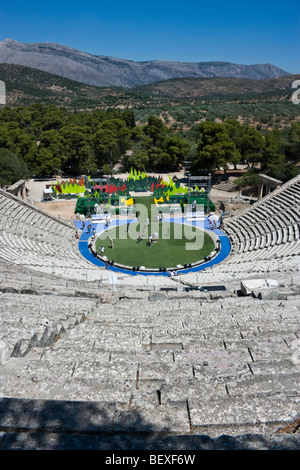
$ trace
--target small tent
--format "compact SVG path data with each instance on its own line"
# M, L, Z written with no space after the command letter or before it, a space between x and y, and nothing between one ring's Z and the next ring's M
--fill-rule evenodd
M42 201L45 201L54 199L52 195L52 188L45 188L44 190L43 188L42 195Z

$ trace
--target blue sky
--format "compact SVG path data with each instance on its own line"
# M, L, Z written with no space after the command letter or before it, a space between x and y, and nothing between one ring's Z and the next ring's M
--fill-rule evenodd
M209 0L204 1L163 1L153 0L148 2L124 0L107 1L56 1L46 2L30 0L0 0L0 40L8 38L27 43L38 42L53 42L62 44L94 54L105 55L137 61L156 59L200 62L218 60L244 64L271 63L291 73L300 73L300 9L297 1L260 1L254 0L250 2Z

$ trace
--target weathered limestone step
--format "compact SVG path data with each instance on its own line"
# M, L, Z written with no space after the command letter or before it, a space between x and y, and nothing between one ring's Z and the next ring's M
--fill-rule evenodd
M126 351L116 348L110 352L110 362L123 363L128 363L137 362L140 366L144 363L149 364L157 362L162 363L170 363L174 362L174 355L173 351L168 351L154 350L148 349L132 351L130 350Z
M242 395L246 397L265 394L269 395L284 394L287 396L292 394L298 394L300 387L300 371L295 371L291 373L280 373L278 370L277 373L263 374L257 374L245 375L242 380L234 380L227 381L226 385L229 395L236 396Z
M300 374L294 366L294 372L286 371L283 366L276 369L271 374L263 368L253 370L248 364L232 364L231 368L223 365L218 367L213 364L193 365L178 365L174 362L164 363L127 362L116 363L112 362L68 361L55 362L29 359L25 362L24 357L17 360L11 361L1 368L1 393L10 396L43 398L54 397L58 399L84 399L113 400L128 403L134 390L141 392L154 394L160 391L159 402L164 403L192 398L201 397L204 402L217 395L238 397L271 396L281 394L292 396L298 393L300 382Z
M274 357L271 359L261 360L254 362L249 362L249 366L252 374L261 376L270 374L275 375L282 375L286 374L288 375L298 373L300 370L299 363L300 365L300 355L298 350L292 350L289 357L285 358L281 357Z
M1 367L0 372L1 381L0 386L0 392L2 396L7 396L24 398L49 399L53 398L67 400L104 400L122 402L129 404L132 391L136 389L137 373L137 364L124 365L83 362L69 361L56 362L54 363L36 360L32 356L29 361L24 358L20 358L13 360Z
M179 365L174 362L165 363L157 362L158 363L152 362L147 363L143 362L144 363L139 364L139 385L144 381L149 381L153 380L161 382L161 383L172 382L178 377L186 379L193 377L193 372L192 365Z
M109 350L103 351L98 351L93 348L93 343L87 344L84 342L73 343L69 346L63 341L59 341L50 348L44 348L41 352L42 357L43 361L56 362L60 362L62 358L66 361L73 361L76 363L83 361L83 360L90 363L97 362L101 362L105 363L110 361L111 354ZM58 346L62 343L62 346Z
M225 371L230 369L237 370L246 363L250 362L251 358L247 349L243 348L233 352L227 350L221 342L218 344L212 344L208 343L196 343L191 347L187 347L182 351L175 351L173 355L174 363L183 365L186 364L191 364L199 369L204 367L204 370L215 375L216 371Z
M290 349L297 337L293 332L283 332L279 333L276 331L271 330L267 333L261 334L249 334L247 331L243 330L239 340L234 341L229 337L228 339L225 332L224 337L224 347L231 352L239 352L244 350L248 351L252 361L254 362L259 360L268 359L272 360L275 357L290 357L292 353Z
M176 360L190 360L194 356L193 361L199 361L210 355L231 356L236 359L252 362L269 357L271 359L274 355L290 357L291 353L291 344L297 337L294 332L284 331L271 331L260 333L255 327L250 334L246 331L241 332L238 327L234 328L208 331L200 329L201 334L191 333L188 327L170 332L169 329L165 331L158 328L150 329L146 332L138 327L130 328L109 327L105 328L88 322L84 322L66 334L55 346L52 350L53 354L57 348L73 348L101 353L108 351L112 352L117 351L125 353L127 351L132 354L136 351L158 351L175 352Z
M289 357L291 353L290 345L292 344L292 340L297 337L292 333L288 336L287 334L281 335L277 338L275 333L271 330L268 337L261 338L251 335L247 336L244 331L232 338L231 332L224 330L220 336L218 337L205 334L205 340L200 337L197 341L197 338L189 338L188 335L182 337L183 348L185 353L198 356L200 361L205 355L216 354L225 354L234 356L241 359L254 361L259 359L268 358L272 359L274 355L281 357ZM267 339L274 334L274 341Z
M154 434L158 433L162 435L166 434L171 435L190 435L190 424L187 405L185 400L181 402L173 403L167 405L159 404L159 401L155 404L140 398L139 394L135 394L132 399L130 410L123 410L119 413L120 421L115 423L115 432L135 432L141 430L141 432L147 432L147 430ZM127 429L126 422L128 422L128 427Z
M70 431L75 432L90 431L105 432L103 433L112 432L116 414L116 410L100 403L80 401L67 401L45 400L0 398L0 428L3 430L8 429L16 429L29 431L58 432L63 432Z
M157 317L153 315L148 321L142 313L139 318L133 311L131 317L125 320L121 320L116 318L109 320L104 317L102 321L90 322L90 328L96 330L97 327L100 330L109 332L114 329L117 333L123 330L129 330L136 331L139 329L155 329L158 336L160 331L167 332L171 335L179 331L188 331L193 335L200 329L202 337L204 332L208 334L215 332L221 335L225 327L228 331L228 335L232 330L232 335L244 331L246 336L248 331L256 336L269 334L270 330L276 330L283 333L290 328L297 332L293 318L288 318L284 319L268 317L265 313L264 318L260 320L246 319L241 320L230 317L226 318L218 317L216 313L214 320L200 315L192 317L186 314L177 319L173 319L171 314Z
M190 431L189 421L186 403L178 404L171 406L152 405L149 403L147 407L139 406L138 402L130 409L123 407L118 407L113 403L75 401L37 400L0 398L0 429L10 431L14 429L19 431L53 433L63 432L82 433L100 433L109 435L124 434L137 434L142 435L160 433L172 435L187 435Z
M271 396L259 396L253 395L250 400L249 397L211 397L211 399L206 401L201 399L193 398L188 400L188 406L191 425L191 432L194 434L207 434L213 437L220 436L226 429L226 434L233 435L239 435L247 433L267 433L276 432L281 425L295 419L299 411L299 406L300 394L287 397L283 395Z
M67 318L70 314L76 312L77 315L81 311L88 313L91 308L95 305L95 301L88 299L72 298L72 297L53 295L36 295L39 293L29 285L27 286L28 290L27 294L25 282L21 291L22 295L18 296L13 293L3 293L0 298L0 303L4 317L12 318L14 314L22 318L26 318L26 314L29 319L35 318L44 318L47 312L56 318ZM19 307L22 302L22 308Z
M165 405L169 403L187 400L193 398L197 398L202 400L208 402L213 398L217 396L225 398L227 397L227 393L224 381L222 377L211 378L213 377L205 378L190 377L185 379L179 378L176 379L172 382L168 382L164 381L159 388L159 392L160 402ZM141 390L143 390L141 385Z
M72 451L79 450L83 451L88 450L106 451L111 448L115 451L154 450L167 452L171 449L183 449L187 451L213 451L254 450L260 451L267 450L299 450L299 436L289 434L243 434L235 436L226 435L220 428L220 434L215 438L205 435L173 435L157 433L148 433L131 434L119 433L111 435L105 433L84 431L76 433L60 432L49 433L37 432L2 432L0 438L0 450L65 450ZM201 452L199 452L198 462L202 461ZM185 457L179 457L180 461L184 462ZM275 458L278 460L278 453Z

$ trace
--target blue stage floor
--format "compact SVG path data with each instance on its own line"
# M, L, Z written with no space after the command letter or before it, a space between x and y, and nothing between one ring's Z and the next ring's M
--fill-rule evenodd
M198 227L215 233L218 237L220 241L220 250L214 258L200 265L189 268L178 269L178 274L186 274L192 272L198 272L215 265L219 264L227 258L231 249L230 242L226 234L218 228L211 230L209 225L209 221L207 217L203 220L187 222L184 217L176 217L174 218L166 219L166 222L183 223ZM88 247L88 245L93 234L93 227L95 230L96 234L106 229L105 222L91 224L90 231L89 233L87 227L90 222L85 221L85 228L81 235L79 242L79 250L83 257L96 266L105 267L105 263L96 257L92 255ZM143 275L168 276L169 272L161 272L133 271L109 265L107 267L110 271L119 272L132 275ZM111 221L110 228L112 228L117 225L130 223L137 219L127 219L123 220L117 219ZM76 228L82 230L82 221L74 221Z

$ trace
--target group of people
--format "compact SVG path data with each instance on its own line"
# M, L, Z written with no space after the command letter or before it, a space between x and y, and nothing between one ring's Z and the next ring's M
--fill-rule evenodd
M222 229L223 225L223 222L224 212L221 211L219 218L211 217L215 214L212 214L208 219L209 223L209 227L212 231L213 230L219 227L220 228ZM217 226L217 221L220 224L218 225Z
M92 230L93 234L93 238L95 241L96 235L95 228L93 226L91 222L89 222L87 226L87 233L91 233ZM82 224L82 231L85 231L85 222L83 219ZM78 232L76 230L76 238L79 238Z
M154 241L157 241L158 235L157 237L157 233L152 233L154 234L150 234L148 238L148 246L151 246ZM142 241L143 240L141 232L139 232L138 239L137 238L137 242L139 245Z
M161 213L157 214L156 219L156 221L160 223L160 226L164 221L164 216L163 212L159 212Z
M170 271L168 275L168 277L177 276L178 274L177 270L172 270L174 271Z
M148 240L148 246L151 246L154 241L156 242L158 239L158 233L154 232L153 233L149 235Z
M113 249L114 249L114 243L113 239L110 239L110 248ZM105 250L104 246L101 246L100 249L101 255L103 255Z
M212 231L213 230L217 228L217 223L215 219L213 220L209 220L209 227Z

